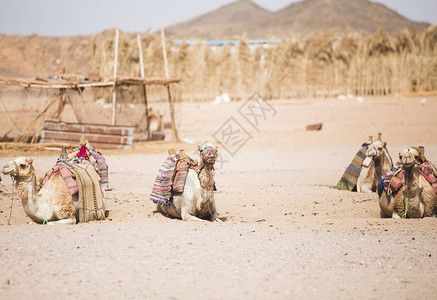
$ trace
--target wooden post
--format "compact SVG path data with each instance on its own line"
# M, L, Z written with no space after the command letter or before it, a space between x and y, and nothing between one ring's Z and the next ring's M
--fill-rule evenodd
M57 119L58 122L60 122L62 118L62 114L65 106L65 89L63 89L61 88L60 90L58 106Z
M169 77L168 65L167 58L166 48L165 35L163 25L161 22L161 37L162 43L163 55L164 65L165 75L168 80Z
M115 45L114 64L114 74L113 79L114 77L113 88L113 92L112 111L112 124L114 127L115 123L115 115L116 95L116 84L117 70L118 52L119 34L119 30L117 29L116 28Z
M171 84L167 84L168 98L169 100L170 114L172 126L172 130L173 140L178 141L179 141L178 133L176 129L174 117L174 103L171 96L170 85Z
M169 105L170 115L171 119L172 129L173 140L175 141L179 141L179 139L175 123L174 116L174 103L172 100L170 88L170 84L166 84L167 86ZM163 53L164 65L165 75L168 80L169 77L168 64L167 59L166 48L165 35L164 31L163 24L161 24L161 34Z
M146 85L144 82L142 85L143 90L143 94L145 106L146 126L147 135L149 140L151 139L151 135L150 128L149 120L148 105L146 89ZM145 77L144 70L143 57L141 41L140 36L141 35L137 34L137 38L139 53L140 66L141 78L145 79L143 78Z

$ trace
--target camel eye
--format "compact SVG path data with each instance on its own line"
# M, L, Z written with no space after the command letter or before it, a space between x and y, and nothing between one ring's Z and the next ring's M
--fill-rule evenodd
M26 169L26 165L24 164L20 164L20 168L24 169L25 167Z

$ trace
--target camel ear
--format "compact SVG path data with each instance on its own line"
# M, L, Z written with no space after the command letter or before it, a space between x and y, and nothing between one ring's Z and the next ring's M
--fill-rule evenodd
M387 143L385 142L383 142L383 148L386 148Z
M201 151L201 148L198 144L198 151Z
M26 158L26 161L30 166L33 162L33 158Z

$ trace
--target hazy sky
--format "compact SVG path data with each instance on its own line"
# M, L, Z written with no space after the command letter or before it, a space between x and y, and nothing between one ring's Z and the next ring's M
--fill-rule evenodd
M181 22L213 10L221 6L234 2L234 0L160 0L156 1L146 0L0 0L0 34L15 35L25 35L36 34L46 36L86 35L99 33L104 30L117 27L126 32L143 32L150 28L152 32L160 27L161 22L166 26ZM376 0L372 2L379 2L396 11L402 15L414 21L422 21L437 24L437 0ZM252 0L257 4L267 9L275 11L299 0Z

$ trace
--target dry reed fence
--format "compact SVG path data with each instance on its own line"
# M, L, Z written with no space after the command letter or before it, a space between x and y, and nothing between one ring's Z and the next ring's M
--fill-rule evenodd
M228 93L234 99L244 98L256 91L268 98L290 98L335 96L341 94L368 95L384 95L398 93L437 91L437 26L431 26L422 33L403 32L400 36L393 37L381 29L373 35L366 37L355 34L339 34L333 31L305 37L296 37L271 44L267 47L250 45L244 36L239 39L240 43L234 46L210 46L200 43L191 45L181 44L172 44L171 38L167 39L167 54L169 61L170 76L184 80L178 87L173 87L174 93L179 101L211 100L222 93ZM93 66L102 77L111 78L113 70L114 31L107 31L95 37L94 46ZM141 34L146 76L164 76L161 41L159 37L148 33ZM139 76L138 51L135 34L120 34L119 74L123 76ZM141 101L141 97L136 97L135 87L118 91L123 101ZM165 90L158 87L150 87L148 93L153 102L166 99ZM110 92L95 91L110 99Z

